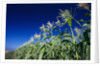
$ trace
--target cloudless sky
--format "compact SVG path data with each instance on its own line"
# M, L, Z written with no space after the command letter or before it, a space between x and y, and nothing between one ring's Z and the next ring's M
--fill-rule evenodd
M71 10L72 7L72 13L73 11L74 13L76 7L76 11L77 16L75 17L77 20L82 19L87 20L91 18L88 18L84 17L84 14L89 12L88 11L84 9L78 8L77 9L77 4L7 4L7 10L6 25L6 50L14 50L20 46L24 43L28 41L32 35L33 36L35 33L39 33L40 31L40 27L43 23L44 24L46 25L48 21L54 22L56 21L56 17L59 16L59 11L60 13L59 9L66 10L64 9L68 9ZM79 27L80 28L75 22L73 24L72 22L73 28L74 30L75 26ZM69 26L64 26L67 27Z

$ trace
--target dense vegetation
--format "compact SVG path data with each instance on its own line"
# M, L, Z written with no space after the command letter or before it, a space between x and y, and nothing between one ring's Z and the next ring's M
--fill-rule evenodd
M52 60L50 59L55 60L90 60L90 32L91 28L90 27L91 21L89 20L86 21L83 19L76 20L74 16L72 15L70 11L66 9L67 10L61 10L60 8L60 12L59 16L55 17L57 18L57 21L55 23L51 23L50 21L45 25L43 24L40 28L41 30L39 34L35 34L33 38L32 36L31 39L26 43L25 43L20 47L15 50L15 51L7 53L5 58L8 59L37 59ZM89 8L88 4L83 3L79 4L78 5L78 6L90 12L87 13L85 13L83 17L86 18L88 17L91 18L91 13L89 9ZM76 22L80 27L79 29L76 25L74 30L72 27L74 22ZM63 32L62 29L62 28L67 25L68 25L69 29L66 27ZM55 33L59 33L57 34L55 36ZM76 32L76 36L75 34Z

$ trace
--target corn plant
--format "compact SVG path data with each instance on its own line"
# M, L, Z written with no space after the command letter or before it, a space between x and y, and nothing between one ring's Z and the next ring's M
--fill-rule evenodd
M90 20L86 21L83 20L85 19L76 20L74 16L71 14L70 10L66 9L67 10L61 10L60 8L60 11L59 16L56 17L57 21L56 22L52 22L48 21L49 22L45 25L43 24L40 28L40 32L39 34L35 34L34 37L31 37L30 41L26 43L20 47L15 50L12 55L15 57L13 59L29 59L50 60L90 60L90 36L91 30L90 26L91 22ZM91 13L87 4L82 4L82 3L77 6L79 6L89 11L89 13L84 14L84 17L91 17ZM80 27L79 29L76 25L74 30L72 27L74 22L76 22ZM66 25L68 25L68 26L70 29L68 32L67 28L68 30L67 26L63 32L61 29L62 28L64 28L62 27ZM8 52L8 54L6 54L6 59L9 59L8 57L9 57L10 52L9 54ZM58 35L54 35L55 32L56 34L56 32L60 33ZM33 42L36 40L37 40L37 42ZM80 23L83 22L83 24ZM76 33L77 35L74 34ZM10 58L11 60L12 58Z

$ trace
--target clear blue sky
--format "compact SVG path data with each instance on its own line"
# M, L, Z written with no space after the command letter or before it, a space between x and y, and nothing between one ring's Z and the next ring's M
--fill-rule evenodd
M85 18L82 16L86 13L87 13L89 12L84 9L78 9L76 5L78 4L8 4L7 7L6 28L6 50L14 50L20 46L24 43L28 41L32 35L33 36L35 33L39 33L40 31L39 27L43 24L45 24L49 21L54 22L52 21L56 21L56 18L59 14L59 9L66 10L64 9L69 9L70 11L72 7L73 11L72 9L73 12L75 8L77 8L76 11L77 16L75 17L77 20L82 19L87 20L91 18ZM74 26L73 29L74 29L75 26L80 27L75 23L71 24Z

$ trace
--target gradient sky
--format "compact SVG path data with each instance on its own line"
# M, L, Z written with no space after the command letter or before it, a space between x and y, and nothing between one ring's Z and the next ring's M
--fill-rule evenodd
M67 9L71 10L72 7L72 13L75 9L76 7L77 9L76 8L76 12L77 16L75 17L77 20L82 19L87 20L91 18L89 18L83 17L84 13L88 13L88 11L84 9L81 9L77 8L77 5L78 4L7 4L7 10L6 25L6 50L14 50L20 46L24 43L28 41L32 35L33 36L35 33L39 33L40 31L39 27L43 24L47 25L45 24L49 21L54 22L52 21L56 21L56 17L58 16L60 11L58 10L60 9L64 10ZM75 28L76 25L79 29L80 28L75 22L71 24L74 26L73 29ZM90 3L89 5L91 6Z

